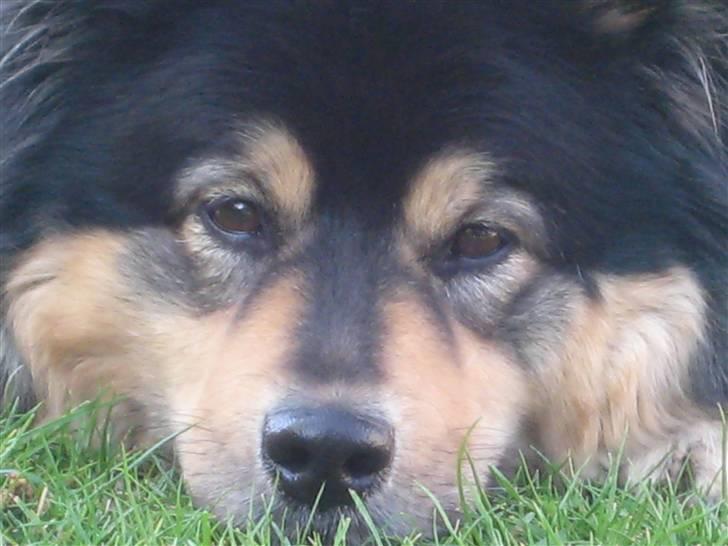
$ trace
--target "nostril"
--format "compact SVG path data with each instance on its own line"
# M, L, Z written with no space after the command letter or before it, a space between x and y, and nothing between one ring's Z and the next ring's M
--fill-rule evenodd
M369 478L374 476L386 469L390 462L390 454L388 450L373 448L359 451L350 456L345 462L342 469L345 475L351 478L356 479Z
M277 466L293 473L301 473L308 467L311 461L311 453L303 445L292 442L278 442L269 448L268 452L268 456L273 463Z

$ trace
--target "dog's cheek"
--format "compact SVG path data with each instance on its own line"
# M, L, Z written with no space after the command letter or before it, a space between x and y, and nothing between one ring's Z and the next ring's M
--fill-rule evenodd
M465 481L465 493L473 492L466 483L487 482L490 469L518 439L525 401L526 383L522 370L512 362L491 342L480 338L454 321L450 323L450 335L443 332L417 300L405 298L387 303L384 308L386 338L383 357L387 380L384 390L385 402L394 418L397 431L397 448L392 480L399 487L412 488L413 514L422 509L422 486L430 490L444 506L458 506L460 478Z
M114 288L118 281L114 269L115 259L124 243L119 238L109 234L96 233L53 238L38 245L26 254L20 265L10 276L7 285L7 296L9 301L8 320L23 357L30 369L39 398L49 402L45 410L50 418L63 410L67 399L83 399L91 394L88 390L93 384L97 369L87 361L109 354L117 343L116 332L120 316L118 303L114 301Z
M6 287L8 305L7 322L24 361L30 372L37 398L43 401L42 418L52 418L58 416L72 405L101 396L129 395L133 398L155 380L148 374L154 369L144 351L143 332L152 317L145 316L141 302L144 298L128 289L126 280L119 274L118 261L124 251L127 241L122 235L101 231L62 236L56 236L40 243L26 253L9 277ZM134 417L126 411L137 405L132 403L115 408L118 421ZM132 427L132 423L117 422L120 431Z
M599 297L572 299L571 306L573 311L560 348L553 351L553 359L534 370L533 399L536 403L533 412L540 445L546 454L555 459L573 456L577 465L591 462L585 473L597 472L607 453L622 450L636 464L657 447L666 445L706 417L690 398L690 366L704 335L705 303L698 284L687 270L676 268L664 273L623 278L607 276L597 277Z

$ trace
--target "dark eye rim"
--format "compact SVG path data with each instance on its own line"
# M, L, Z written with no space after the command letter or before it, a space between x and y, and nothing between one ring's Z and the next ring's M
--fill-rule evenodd
M224 196L208 200L201 203L198 208L198 214L207 230L217 237L225 242L235 246L244 245L252 245L264 242L267 238L267 217L263 208L253 200L235 196ZM260 215L260 228L254 232L238 232L225 229L217 224L213 219L213 214L215 210L225 203L231 203L238 201L244 202L256 208Z

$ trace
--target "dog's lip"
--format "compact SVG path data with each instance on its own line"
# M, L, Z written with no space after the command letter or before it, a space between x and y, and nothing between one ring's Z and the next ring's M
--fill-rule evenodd
M239 526L244 528L250 522L259 522L261 518L268 517L275 523L275 532L290 541L297 540L305 541L307 536L318 535L322 544L332 544L344 518L348 518L346 525L346 543L354 546L371 541L371 523L375 526L379 532L387 536L402 538L409 535L416 535L419 540L431 540L435 535L446 537L449 533L449 526L438 516L425 525L420 520L418 525L404 526L400 519L402 514L395 509L382 511L380 507L372 509L366 499L362 499L362 504L368 515L363 514L356 505L341 506L314 513L309 505L287 498L281 493L277 493L275 502L266 510L262 508L239 522ZM463 516L462 512L456 507L445 507L450 522Z

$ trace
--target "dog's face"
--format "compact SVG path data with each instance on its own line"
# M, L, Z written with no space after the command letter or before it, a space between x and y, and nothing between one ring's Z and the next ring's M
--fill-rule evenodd
M690 216L663 181L675 179L674 129L658 109L673 107L667 96L645 97L642 61L629 55L628 34L603 37L602 50L580 20L535 7L521 17L496 3L363 5L358 9L328 3L234 6L206 1L170 14L158 8L131 10L95 12L100 34L74 43L85 68L70 67L56 137L36 151L32 180L9 190L4 223L21 241L30 231L34 242L15 256L6 283L7 327L49 413L105 391L123 395L115 418L138 436L170 437L190 491L197 500L240 522L262 511L272 497L274 510L303 523L317 504L316 530L330 532L341 514L354 514L350 490L360 495L375 522L395 532L432 529L433 497L453 513L472 484L489 485L489 466L501 464L524 442L526 427L543 418L544 451L571 450L586 457L603 444L643 418L646 410L618 400L668 400L668 384L684 385L689 358L706 335L707 304L699 280L684 264L698 245L675 226ZM27 201L34 205L24 224L16 214ZM626 29L642 20L632 14L617 19ZM604 393L596 386L613 363Z
M476 480L488 481L489 465L498 464L518 435L524 402L524 382L504 335L494 333L509 315L513 296L534 281L541 267L535 256L543 244L542 218L526 195L496 185L497 168L484 152L450 147L427 158L407 179L397 181L405 189L396 197L390 190L395 181L333 196L300 141L280 123L254 121L235 132L236 152L228 156L218 153L193 159L176 175L174 196L175 230L139 228L126 233L98 229L51 239L31 252L10 282L17 339L46 381L49 405L65 406L69 392L79 400L104 387L130 397L116 411L142 411L141 427L176 436L173 442L192 495L221 514L243 520L250 515L250 502L260 511L278 486L277 506L304 521L319 493L318 510L327 526L351 506L350 489L360 494L378 521L399 532L431 526L432 494L450 511L458 507L460 488L469 494ZM40 286L27 286L42 277L54 277Z

